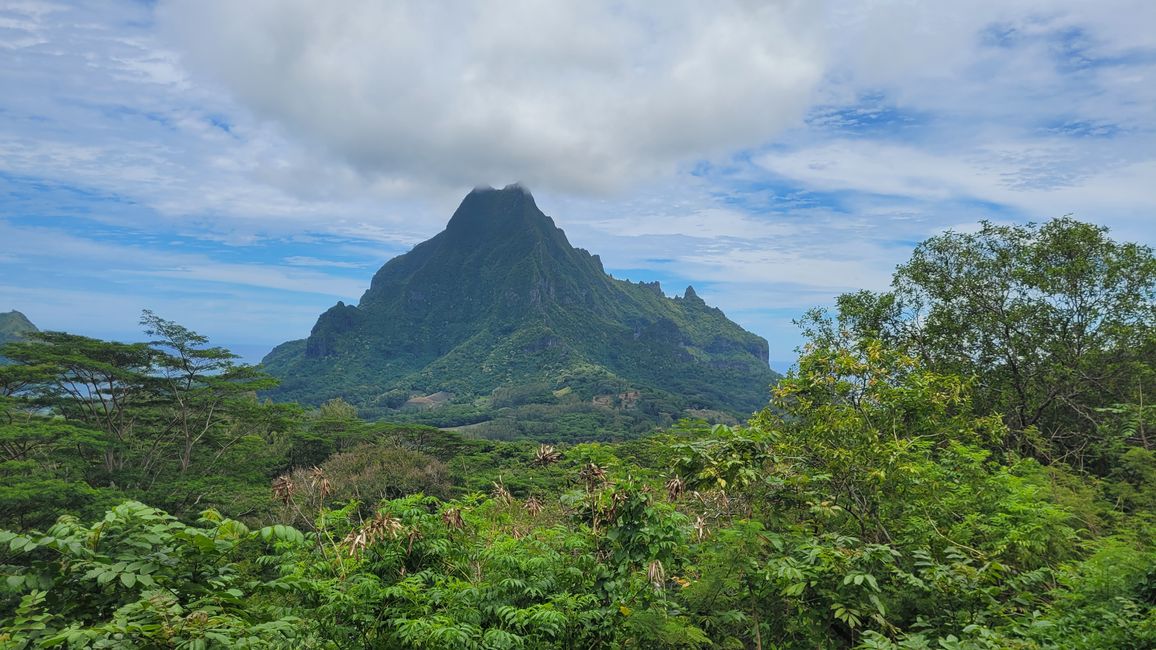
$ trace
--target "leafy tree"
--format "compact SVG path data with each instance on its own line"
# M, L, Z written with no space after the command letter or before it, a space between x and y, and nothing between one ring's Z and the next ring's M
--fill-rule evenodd
M152 399L162 412L164 432L175 439L176 452L180 473L188 473L196 450L209 446L214 452L214 461L246 434L245 428L233 426L234 404L251 401L253 393L276 386L276 380L251 366L235 364L236 355L220 347L209 347L207 338L171 321L162 319L149 310L144 310L141 321L147 334L156 338L148 344L152 350L150 372Z
M343 451L373 438L373 433L369 431L358 417L357 409L341 398L335 398L326 402L316 409L307 413L293 432L288 454L290 464L297 467L309 467L321 464L327 458L336 452Z
M37 379L25 383L19 393L32 407L49 408L71 420L103 432L107 443L102 447L100 463L106 473L118 472L150 462L160 438L144 421L149 417L147 406L151 398L149 390L152 354L148 346L141 343L129 344L105 341L61 332L38 332L29 335L30 341L7 344L3 353ZM5 372L19 372L9 368Z
M97 495L127 492L182 511L196 504L235 505L246 500L245 493L255 484L263 494L265 482L283 461L277 459L280 433L296 426L296 408L258 403L254 393L275 383L254 367L234 364L235 356L221 348L209 346L206 338L146 310L142 319L153 343L118 343L58 332L30 333L28 340L6 345L3 353L14 363L0 367L0 460L3 464L0 504L21 527L51 523L53 506L82 514L89 505L107 505ZM217 470L225 463L231 464L228 474Z
M23 529L48 526L64 512L90 513L93 505L108 506L111 502L100 499L101 491L86 483L89 468L83 457L97 455L104 442L99 432L55 418L48 418L24 411L10 412L0 416L0 525ZM115 502L122 496L114 490L106 490Z
M981 412L1002 414L1013 435L1009 446L1051 460L1071 457L1079 464L1099 440L1095 432L1102 419L1096 408L1131 401L1142 385L1153 385L1153 333L1156 329L1156 261L1150 248L1132 243L1119 243L1109 238L1106 229L1065 217L1040 225L1009 226L983 222L977 233L949 232L921 242L908 262L897 269L890 293L862 292L840 296L838 322L824 324L821 315L813 314L806 325L811 333L829 340L841 327L860 337L879 338L887 345L908 349L937 371L975 378L974 391Z
M373 504L418 493L447 498L451 491L451 480L446 466L438 460L420 452L403 448L389 443L365 443L349 450L332 455L319 467L299 468L278 478L284 487L292 486L285 500L282 518L306 527L311 526L324 508L353 501L365 505L361 510L362 514L372 517Z

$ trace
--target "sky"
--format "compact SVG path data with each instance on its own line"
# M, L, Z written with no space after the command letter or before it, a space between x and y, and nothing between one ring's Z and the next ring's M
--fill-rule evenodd
M917 243L948 229L968 230L982 220L1020 224L1068 215L1109 227L1115 239L1156 245L1156 3L1146 0L1068 1L732 0L643 2L556 0L393 1L229 0L94 1L0 0L0 311L19 309L40 327L117 340L142 340L141 309L184 324L253 362L281 341L305 337L319 314L338 300L355 303L380 265L440 231L471 187L521 182L576 245L599 255L614 277L659 282L669 296L688 286L744 327L769 339L772 367L786 370L802 340L791 320L849 290L883 290Z

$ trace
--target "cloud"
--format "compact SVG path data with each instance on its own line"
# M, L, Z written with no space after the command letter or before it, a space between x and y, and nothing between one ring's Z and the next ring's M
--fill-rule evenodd
M698 210L690 214L653 214L613 219L604 219L588 222L589 226L605 233L623 237L682 236L706 239L733 238L745 239L790 235L793 228L784 224L758 219L740 211L714 207Z
M508 0L432 3L416 0L383 3L369 0L334 3L291 1L174 0L160 5L159 18L194 70L222 84L237 101L368 176L401 186L439 184L459 187L517 179L534 187L586 192L626 187L636 179L673 172L680 165L765 141L800 119L825 68L818 34L822 16L813 3L788 0L765 2L683 0L652 5L583 0L548 2Z
M146 339L138 323L142 310L148 308L166 318L171 318L210 338L214 344L230 347L236 344L247 344L255 349L244 351L250 361L255 361L275 345L289 338L307 335L319 312L333 305L331 301L287 302L262 292L243 292L238 294L186 293L166 293L144 296L115 286L85 291L56 287L49 291L39 286L14 285L0 282L0 300L8 301L4 309L17 308L42 329L66 331L112 340L137 341ZM245 309L236 309L237 303L242 303Z
M0 238L17 251L14 255L22 267L22 274L36 281L37 273L59 277L70 277L78 284L82 282L89 285L115 283L135 284L143 277L180 281L178 287L192 287L196 283L208 283L295 293L308 293L349 299L360 295L366 289L364 280L307 270L289 265L226 262L207 255L164 251L140 245L128 245L103 241L95 237L75 237L51 228L13 226L0 219ZM340 264L330 264L336 269Z
M1082 0L974 0L963 3L914 3L895 0L833 3L827 23L834 82L824 90L834 95L868 88L888 92L901 106L984 115L1013 125L1032 120L1042 112L1112 113L1120 120L1151 126L1151 104L1136 101L1155 97L1156 89L1119 71L1146 62L1150 72L1156 36L1149 26L1156 23L1156 4L1131 0L1106 0L1092 4Z
M930 148L870 141L839 140L786 152L769 153L756 158L756 164L793 182L819 191L846 191L897 196L929 203L972 200L1013 207L1036 219L1060 216L1070 212L1092 215L1108 212L1113 221L1127 223L1135 218L1127 215L1151 215L1156 209L1156 187L1140 179L1156 175L1156 160L1122 160L1119 151L1085 142L1081 148L1062 140L1010 140L988 142L965 151L936 152Z
M366 263L359 263L322 259L314 257L304 256L292 256L284 258L283 262L291 266L317 267L336 268L345 268L356 269L365 268L370 265Z
M267 263L256 261L260 248L250 248L242 256L230 246L187 240L166 240L167 247L139 239L122 230L93 228L81 220L67 220L68 227L19 225L0 219L0 240L11 254L0 260L0 310L21 309L40 327L121 340L141 340L142 335L136 321L142 309L149 308L211 337L217 344L251 344L244 351L249 360L255 360L277 343L306 335L318 314L340 299L354 303L369 283L369 269L348 269L338 261L323 269L296 266L272 252ZM174 242L182 242L198 250L173 250Z

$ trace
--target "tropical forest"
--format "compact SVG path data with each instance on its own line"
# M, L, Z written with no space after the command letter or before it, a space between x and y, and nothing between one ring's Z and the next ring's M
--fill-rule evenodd
M366 341L351 326L315 328L330 350L299 358L329 383L311 403L298 376L286 378L302 401L278 400L278 362L247 366L200 334L148 310L141 315L141 342L123 343L37 328L18 315L6 315L0 372L0 645L15 648L631 648L1080 649L1156 648L1156 258L1147 246L1114 240L1103 226L1062 218L1028 226L981 223L970 231L948 231L919 243L885 291L844 293L834 309L814 309L797 322L807 340L794 367L783 377L756 374L737 394L763 393L762 405L743 413L744 401L679 394L674 372L686 372L685 385L700 386L703 374L685 369L733 325L682 314L651 342L652 357L673 360L669 339L683 346L684 367L666 360L669 374L598 354L614 347L612 320L648 330L641 312L601 274L598 287L551 287L549 254L535 261L534 299L504 310L506 340L525 329L535 337L497 382L472 370L454 374L462 414L516 420L533 407L557 420L583 413L601 413L537 435L435 426L385 411L359 399L375 391L419 394L435 386L394 382L369 389L352 370L356 388L339 397L340 369ZM582 302L584 341L594 336L591 314L617 304L594 348L566 342L567 291L608 292L604 302ZM623 404L577 405L625 387L663 405L649 411ZM349 319L373 319L373 294L361 307L342 306ZM409 335L451 349L455 344L412 325ZM710 365L733 383L741 365ZM684 308L655 300L635 300L650 310ZM490 192L501 200L529 197L517 189ZM715 345L740 360L744 345ZM588 259L557 243L564 260ZM536 350L551 363L526 364ZM476 331L459 336L478 348Z

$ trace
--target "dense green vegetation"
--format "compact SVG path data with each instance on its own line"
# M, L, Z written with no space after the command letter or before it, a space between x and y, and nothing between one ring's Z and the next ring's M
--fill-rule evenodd
M691 410L717 411L744 418L765 404L768 387L777 377L767 366L768 343L733 323L688 288L683 296L668 299L656 283L632 283L607 276L598 258L573 247L523 188L513 186L500 190L476 190L466 197L443 232L382 266L357 306L338 304L320 316L308 339L279 345L262 364L282 382L270 395L315 405L337 396L354 404L366 418L456 426L485 422L493 435L515 438L527 432L513 423L529 420L561 423L545 436L578 440L594 426L610 435L625 436L675 421ZM419 398L436 394L446 398L430 403ZM592 414L591 405L614 413ZM640 393L623 401L621 394Z
M1150 446L1144 435L1144 389L1156 386L1156 305L1152 299L1156 278L1156 261L1148 247L1112 242L1105 229L1064 217L1043 225L999 226L985 222L975 234L949 233L918 245L911 260L896 271L892 291L880 294L865 292L841 296L836 322L824 322L822 314L810 314L811 333L829 342L836 328L850 330L858 339L878 338L891 348L906 350L936 371L972 378L977 403L984 413L1000 413L1010 428L1015 451L1049 462L1059 460L1101 474L1110 471L1122 450L1117 428L1105 427L1106 415L1133 420L1135 442Z
M0 368L1 533L0 640L13 647L748 648L970 649L1156 647L1156 461L1151 434L1156 414L1145 391L1156 363L1156 276L1150 249L1113 242L1099 229L1064 218L1038 227L985 227L976 234L949 233L925 242L897 273L893 293L843 296L835 313L812 312L804 324L811 339L794 370L771 390L769 404L742 426L685 422L632 440L562 444L470 438L470 432L363 422L351 404L332 399L315 409L261 402L254 395L269 379L181 326L145 313L151 343L120 344L53 332L2 349L16 364ZM529 389L495 395L511 410L542 393Z

